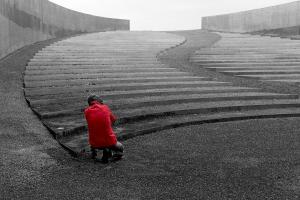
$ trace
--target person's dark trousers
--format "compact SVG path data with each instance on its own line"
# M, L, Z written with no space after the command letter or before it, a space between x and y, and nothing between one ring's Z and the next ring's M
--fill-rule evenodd
M96 158L97 154L96 150L99 149L99 150L103 150L103 154L102 159L103 162L108 162L108 159L113 156L114 158L118 159L122 158L124 150L122 143L118 142L114 145L109 147L91 147L92 157L92 158Z

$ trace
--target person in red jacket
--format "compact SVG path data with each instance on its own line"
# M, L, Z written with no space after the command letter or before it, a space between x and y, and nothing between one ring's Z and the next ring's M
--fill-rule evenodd
M112 113L109 107L103 103L99 96L95 95L90 95L88 98L89 107L85 109L84 113L88 126L88 130L89 142L91 149L93 160L97 155L96 149L103 149L103 154L102 161L107 162L109 158L113 156L116 158L121 158L123 154L123 145L119 142L118 142L115 134L112 128L112 124L116 121L116 117Z

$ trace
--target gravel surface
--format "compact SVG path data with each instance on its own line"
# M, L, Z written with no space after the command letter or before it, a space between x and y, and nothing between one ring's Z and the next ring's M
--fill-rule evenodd
M0 65L0 92L1 96L0 107L1 112L0 117L0 177L0 198L8 199L13 198L17 199L22 197L22 193L26 192L30 193L31 189L36 187L36 183L40 182L45 174L43 169L56 168L59 164L56 159L50 154L58 154L62 156L68 156L53 139L49 133L29 108L23 96L22 83L22 73L27 62L40 48L56 40L49 40L51 41L41 42L36 44L22 49L1 60Z
M211 124L175 129L129 140L126 144L129 147L137 143L143 146L143 151L148 157L143 161L152 167L151 169L162 174L157 175L157 180L153 180L153 174L147 179L143 180L145 184L153 186L145 191L145 196L151 197L150 191L156 190L161 195L160 199L273 199L299 199L300 190L299 179L299 119L293 119L261 120L253 120L238 122ZM139 154L138 150L135 154Z

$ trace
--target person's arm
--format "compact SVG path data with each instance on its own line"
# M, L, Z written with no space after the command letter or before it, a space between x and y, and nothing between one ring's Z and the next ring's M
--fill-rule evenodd
M110 119L112 124L114 124L114 123L117 119L117 118L111 111L110 113Z
M116 120L117 120L117 118L112 112L108 106L107 107L107 108L109 112L110 118L112 125L113 125Z

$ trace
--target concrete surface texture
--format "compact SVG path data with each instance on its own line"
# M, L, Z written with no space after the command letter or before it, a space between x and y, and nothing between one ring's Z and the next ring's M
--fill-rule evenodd
M142 199L172 199L253 200L262 199L283 200L298 200L300 195L299 178L299 118L284 118L249 120L245 121L209 124L205 124L177 129L173 129L135 138L124 142L126 149L125 158L118 162L107 165L92 162L88 159L77 159L73 158L60 148L28 107L24 99L22 87L22 72L27 61L40 49L49 43L43 42L31 46L8 57L0 62L0 92L5 101L1 101L0 146L0 189L1 199ZM189 63L189 55L196 50L212 44L218 37L214 34L198 31L188 31L180 34L187 38L187 42L183 45L163 53L165 65L205 78L210 73L219 75L213 80L220 81L219 76L224 75L209 71L207 73L201 68L193 66Z
M183 43L186 38L172 34L151 32L108 32L75 37L52 44L36 54L27 65L24 78L25 95L31 106L48 128L52 130L59 141L73 151L79 154L82 150L89 151L87 140L86 125L82 109L87 106L86 99L89 93L96 93L101 96L119 118L115 129L120 140L125 140L130 138L160 130L183 126L213 122L242 120L256 118L296 117L300 115L300 102L297 95L263 92L257 88L233 86L230 82L214 81L207 77L197 76L179 70L160 63L156 56L159 52Z
M236 13L213 16L205 17L202 18L202 28L208 30L218 31L233 32L240 32L240 33L257 31L262 30L275 29L291 27L300 26L300 18L299 14L300 8L300 1L295 2L264 8L242 12Z
M0 58L24 46L35 42L57 37L60 37L73 34L114 30L129 30L129 21L127 20L116 19L93 16L77 12L62 7L45 0L0 0Z
M239 77L252 78L267 82L282 82L298 84L300 83L300 70L299 65L300 61L299 57L300 53L300 44L299 40L284 39L276 37L267 37L239 34L219 33L223 38L211 47L202 49L195 52L195 54L191 57L191 61L204 68Z

